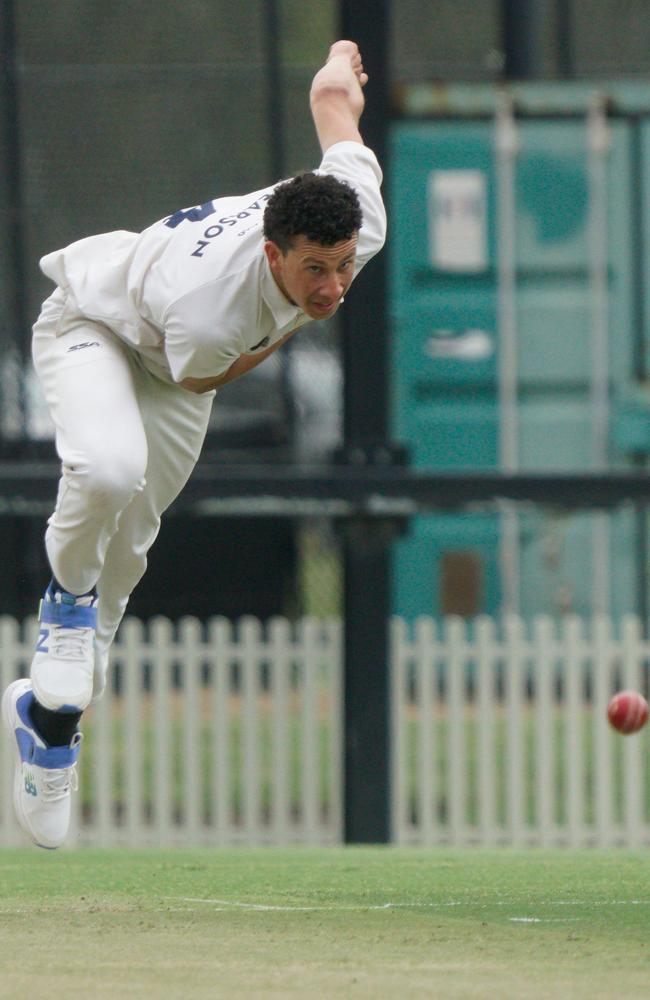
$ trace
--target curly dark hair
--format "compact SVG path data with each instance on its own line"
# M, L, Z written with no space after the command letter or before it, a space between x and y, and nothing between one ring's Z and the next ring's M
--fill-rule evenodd
M306 172L276 186L265 207L263 228L265 238L274 242L284 254L290 249L294 238L301 235L314 242L328 246L350 238L361 228L362 214L357 194L349 184L330 175L323 175Z

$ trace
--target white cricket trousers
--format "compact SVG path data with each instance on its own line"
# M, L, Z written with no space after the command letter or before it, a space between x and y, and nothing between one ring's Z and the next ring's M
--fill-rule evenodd
M148 550L158 534L161 514L179 494L198 459L207 428L214 392L197 396L173 382L169 373L129 348L109 328L80 314L73 298L59 288L46 300L34 328L32 356L55 426L55 440L62 471L55 508L45 534L46 551L54 576L69 593L84 594L96 586L99 598L93 701L104 692L109 650L131 593L146 570Z

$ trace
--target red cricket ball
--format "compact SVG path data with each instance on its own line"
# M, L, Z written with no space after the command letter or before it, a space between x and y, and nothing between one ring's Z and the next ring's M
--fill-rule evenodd
M644 726L648 718L648 702L641 694L633 690L625 690L614 695L608 705L608 719L612 726L618 731L624 734L635 733Z

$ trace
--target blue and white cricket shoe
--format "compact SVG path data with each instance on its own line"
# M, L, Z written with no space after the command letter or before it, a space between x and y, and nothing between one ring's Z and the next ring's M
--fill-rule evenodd
M90 703L93 693L93 679L95 662L94 641L97 622L97 595L93 593L82 597L76 597L56 587L52 582L47 589L39 609L39 637L30 672L34 693L40 705L51 711L83 711Z
M61 846L68 832L71 808L71 792L77 789L76 765L82 734L76 731L69 746L48 747L34 728L31 718L31 709L34 699L31 681L21 678L9 685L2 698L2 717L5 727L13 737L16 757L13 798L15 812L19 823L37 846L50 849Z

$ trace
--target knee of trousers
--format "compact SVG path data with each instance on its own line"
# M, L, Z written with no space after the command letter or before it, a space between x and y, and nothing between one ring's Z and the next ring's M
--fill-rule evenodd
M83 465L66 469L65 475L69 482L73 481L79 491L95 512L118 513L126 507L136 493L143 488L145 481L146 459L135 455L116 454L107 452Z

